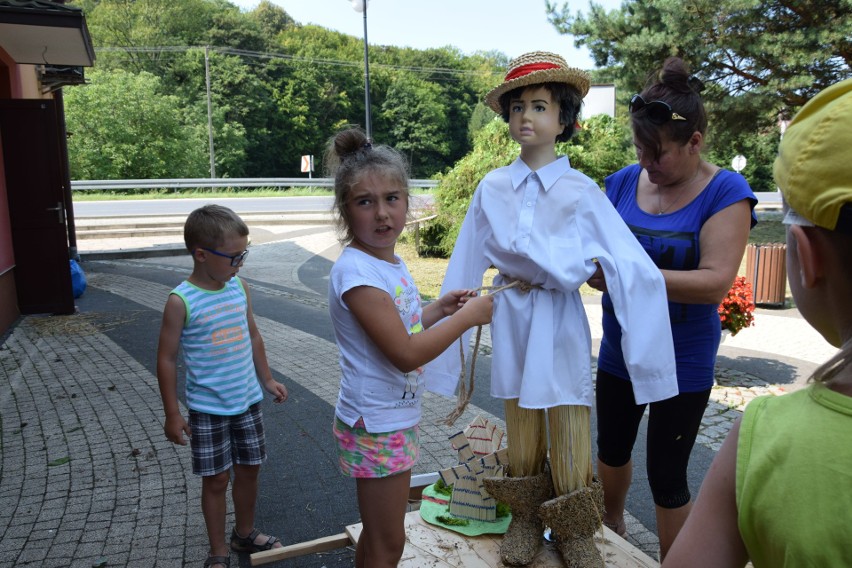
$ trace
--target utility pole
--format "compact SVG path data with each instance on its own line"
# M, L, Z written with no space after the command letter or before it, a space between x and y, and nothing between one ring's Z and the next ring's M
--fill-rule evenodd
M212 107L210 81L209 62L209 46L205 46L205 65L206 87L207 104L208 124L209 147L210 163L210 175L211 179L216 178L215 167L215 158L212 119Z

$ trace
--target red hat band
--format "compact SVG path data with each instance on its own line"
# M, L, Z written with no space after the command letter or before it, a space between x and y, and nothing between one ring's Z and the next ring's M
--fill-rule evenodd
M505 80L507 82L512 80L529 74L533 72L551 69L558 69L560 65L545 62L543 63L532 63L523 65L516 68L507 73Z

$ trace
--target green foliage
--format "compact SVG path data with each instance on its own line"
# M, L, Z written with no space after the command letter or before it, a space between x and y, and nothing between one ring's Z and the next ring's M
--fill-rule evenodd
M498 501L496 505L496 518L504 518L510 515L511 511L510 507L506 504L502 502Z
M559 31L573 36L577 44L588 48L597 66L603 68L595 77L614 82L620 95L619 108L626 108L627 98L644 87L651 73L660 67L667 56L681 56L705 84L703 95L710 117L709 155L714 163L726 167L738 152L748 157L749 165L743 173L756 191L772 191L771 164L777 143L778 119L790 117L815 93L838 81L852 76L852 52L849 41L852 36L852 2L845 0L830 2L811 0L792 2L788 0L624 0L620 9L608 11L593 3L587 15L573 14L569 3L546 0L547 16Z
M471 142L473 142L475 135L496 116L493 110L482 102L478 102L475 107L471 115L468 126L468 131Z
M470 153L457 162L451 171L438 177L440 183L435 191L435 200L440 217L434 225L436 233L441 235L437 242L423 240L425 244L443 252L446 257L451 253L462 222L467 211L475 189L481 180L490 170L510 164L517 156L519 148L509 135L506 123L497 116L475 135L473 148Z
M97 54L97 70L147 72L161 80L162 91L178 97L187 115L188 135L197 136L206 124L207 107L206 68L209 70L217 176L300 177L300 155L322 156L329 138L347 124L365 125L363 50L362 38L295 22L284 10L267 0L245 13L226 0L74 0L84 10ZM402 150L411 162L414 176L426 178L450 168L454 162L469 151L468 123L475 104L495 80L495 72L505 64L505 56L497 53L465 55L453 48L423 50L370 45L371 95L374 139ZM207 153L206 136L199 138L200 151Z
M568 143L557 144L557 152L568 155L573 167L593 179L602 188L606 177L636 160L632 146L629 128L607 115L600 114L581 121L581 127Z
M467 519L452 517L448 515L439 515L435 517L437 520L445 525L450 526L468 526L471 522Z
M136 74L119 70L104 72L94 70L88 74L89 83L86 87L66 90L65 100L67 129L71 134L68 143L70 168L73 179L117 179L203 177L206 172L206 136L198 121L194 122L192 114L185 112L177 96L163 94L161 80L145 71Z
M447 485L444 481L440 478L434 483L433 487L436 492L443 495L448 496L452 495L453 485Z
M442 95L441 88L437 85L406 73L396 73L393 77L378 114L376 125L382 127L386 134L397 141L394 147L408 157L413 177L417 178L428 177L442 166L448 156L449 146L446 136L448 125L447 110L441 99Z

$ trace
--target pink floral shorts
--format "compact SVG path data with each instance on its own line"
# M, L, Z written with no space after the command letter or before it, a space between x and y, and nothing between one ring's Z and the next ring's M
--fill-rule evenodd
M398 431L379 433L368 433L361 418L352 428L335 416L333 431L337 444L339 468L343 474L355 478L384 478L411 469L419 456L419 426Z

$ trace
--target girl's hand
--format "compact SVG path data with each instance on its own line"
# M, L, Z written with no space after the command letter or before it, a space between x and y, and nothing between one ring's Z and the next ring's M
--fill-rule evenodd
M452 290L437 300L441 314L445 317L453 314L463 307L466 302L477 296L477 292L474 290L463 289L461 290Z
M469 297L465 300L462 308L460 314L468 315L472 318L471 327L490 323L492 319L493 305L493 295L490 295Z

